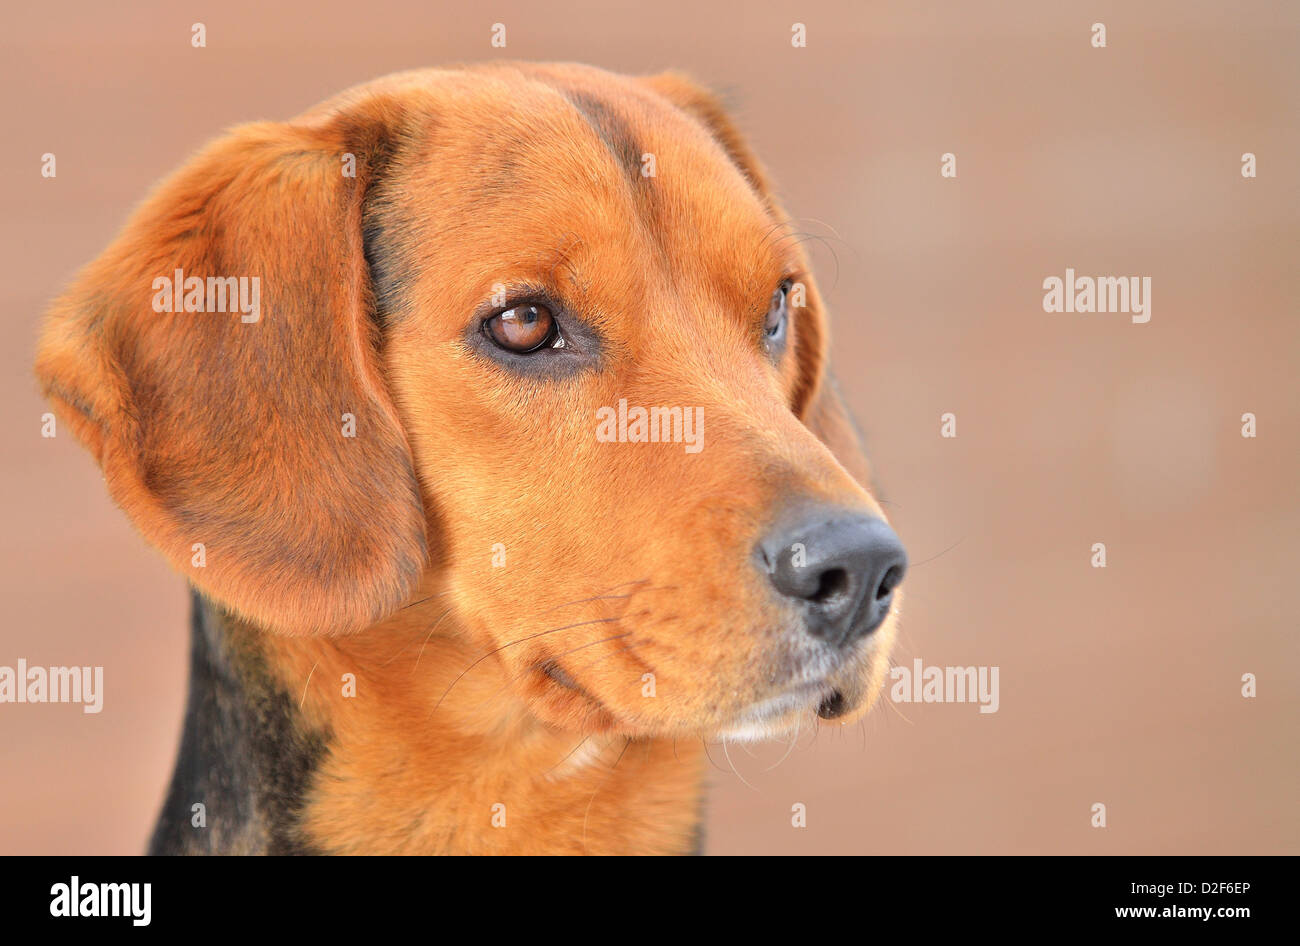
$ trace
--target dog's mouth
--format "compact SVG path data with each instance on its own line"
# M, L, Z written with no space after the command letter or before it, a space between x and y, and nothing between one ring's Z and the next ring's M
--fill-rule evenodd
M543 690L539 695L543 705L567 721L561 725L575 725L591 731L607 730L618 727L617 718L606 703L590 690L579 683L554 659L546 659L532 666L543 686Z
M829 721L852 715L862 704L865 691L851 675L859 669L851 663L836 661L829 666L806 669L801 682L795 682L746 706L714 731L726 737L753 740L779 736L806 723L814 718ZM594 711L610 725L616 725L611 709L594 693L580 683L553 657L534 663L534 670L545 680L553 698L570 707L584 706L590 711ZM810 680L808 671L818 674Z
M546 660L539 667L543 674L565 689L573 691L585 696L589 696L568 673L564 671L555 660Z
M848 711L847 701L841 691L827 681L802 684L752 704L721 728L718 733L724 739L736 741L760 741L765 739L782 737L806 724L814 715L829 719L828 712L837 715Z

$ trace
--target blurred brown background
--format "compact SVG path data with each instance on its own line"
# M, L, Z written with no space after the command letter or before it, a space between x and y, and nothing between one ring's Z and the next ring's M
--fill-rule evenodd
M30 366L38 317L65 280L102 249L148 188L208 138L238 121L287 117L347 86L397 69L490 58L579 60L630 73L682 67L733 98L742 124L805 230L827 237L813 252L834 319L837 371L868 437L883 496L913 559L897 663L999 666L1001 710L981 716L974 704L881 705L863 725L804 738L780 765L784 745L745 750L716 747L707 849L712 853L1300 853L1297 618L1300 505L1297 501L1300 187L1300 5L1293 3L744 3L499 2L482 14L466 4L327 1L278 10L257 1L195 6L43 3L11 6L0 42L6 148L0 149L3 396L11 429L0 464L0 662L105 666L105 711L94 717L71 705L0 705L0 853L141 852L177 748L186 674L187 592L109 501L91 458L65 433L45 441ZM1152 321L1135 326L1125 314L1045 314L1041 281L1069 267L1081 273L1152 277ZM491 23L506 23L508 48L489 47ZM957 414L957 439L938 436L943 412ZM207 49L190 48L192 22L207 24ZM791 48L791 23L807 24L808 48ZM808 805L808 828L790 827L792 803ZM1242 439L1240 416L1255 412L1260 436ZM1108 568L1090 567L1092 543L1107 544ZM1090 827L1092 803L1107 804L1108 828ZM57 154L57 179L40 177L42 153ZM957 155L957 179L939 176L942 153ZM1258 179L1239 173L1245 151L1257 154ZM1090 46L1094 21L1107 26L1107 49ZM1257 674L1258 698L1243 699L1240 679Z

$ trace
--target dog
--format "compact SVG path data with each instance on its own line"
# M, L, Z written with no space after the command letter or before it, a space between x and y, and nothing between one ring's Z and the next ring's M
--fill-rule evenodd
M35 365L44 396L100 464L111 497L193 588L191 681L180 752L150 853L681 854L700 851L706 739L761 739L822 721L853 722L868 710L884 681L907 556L872 493L859 435L829 372L826 312L801 245L762 168L715 96L678 73L632 78L581 65L511 63L406 72L352 88L291 121L242 125L207 147L152 192L112 243L50 307Z

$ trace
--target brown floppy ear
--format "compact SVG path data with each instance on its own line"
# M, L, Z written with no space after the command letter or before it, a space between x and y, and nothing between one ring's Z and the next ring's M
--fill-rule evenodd
M799 374L793 395L792 409L831 450L843 466L864 486L870 487L870 469L855 425L829 368L828 357L829 339L824 310L815 285L809 283L806 288L806 305L795 334L795 353ZM698 120L712 135L768 206L774 220L785 224L788 218L774 195L768 176L736 127L719 97L683 74L672 71L640 79L644 84Z
M427 556L424 515L410 450L380 370L361 222L366 189L383 169L401 113L395 101L371 98L294 123L258 123L239 128L204 150L148 197L107 250L84 270L49 311L35 369L47 397L100 463L110 492L148 540L209 597L262 626L288 634L347 632L369 627L411 596Z

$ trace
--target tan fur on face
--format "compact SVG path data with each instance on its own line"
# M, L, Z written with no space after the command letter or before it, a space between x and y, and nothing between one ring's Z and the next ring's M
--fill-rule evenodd
M157 191L51 311L36 368L47 393L102 464L110 490L142 531L204 593L239 615L314 725L331 733L330 755L315 782L303 829L327 850L595 851L684 849L696 818L701 735L785 728L815 710L815 701L757 721L752 714L799 682L805 662L793 619L753 560L754 544L784 504L802 497L879 515L856 436L826 371L826 317L806 260L752 155L714 98L678 75L632 79L581 66L498 65L402 74L351 90L289 123L246 126L208 148ZM499 285L540 287L567 304L600 338L598 363L567 378L521 377L466 344L474 316ZM179 268L195 275L260 275L264 287L261 319L152 312L150 281ZM628 404L702 408L706 446L598 443L597 409ZM831 679L858 716L879 690L895 628L891 617ZM787 354L775 365L763 353L759 328L771 292L787 277L806 286L807 306L794 312ZM500 801L521 831L494 830L489 809ZM190 567L194 542L205 543L208 566ZM342 414L356 416L356 438L339 435ZM342 674L357 676L358 696L341 695ZM635 173L646 153L655 156L655 177ZM356 178L340 173L343 155L356 156ZM494 549L504 547L507 567L493 567Z

